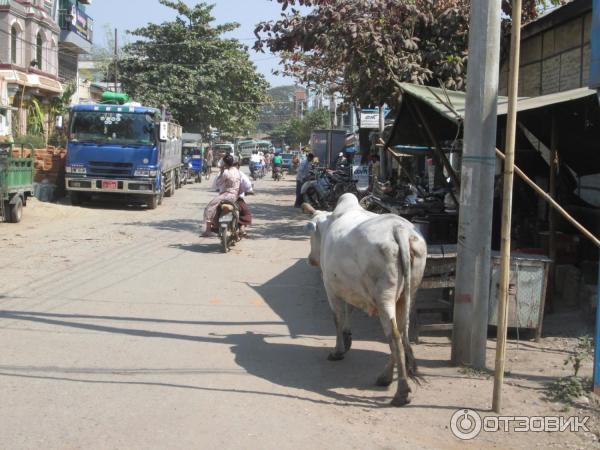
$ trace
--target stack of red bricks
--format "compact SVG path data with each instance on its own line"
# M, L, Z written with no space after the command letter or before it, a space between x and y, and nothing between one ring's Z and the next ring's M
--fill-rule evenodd
M47 148L34 150L35 159L34 163L35 171L34 181L37 183L44 183L54 185L59 193L64 191L65 175L65 169L66 149L49 146ZM13 149L13 156L18 157L23 156L28 158L31 154L31 149L21 149L16 146Z

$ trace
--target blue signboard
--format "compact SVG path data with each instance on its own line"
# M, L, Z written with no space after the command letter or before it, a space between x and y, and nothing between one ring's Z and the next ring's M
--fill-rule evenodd
M591 40L591 58L590 67L589 86L592 88L596 88L600 89L600 0L594 0L593 5L593 14Z
M92 35L93 21L85 12L78 8L73 4L70 9L70 13L69 16L71 21L70 26L70 30L85 39L89 42L92 42Z

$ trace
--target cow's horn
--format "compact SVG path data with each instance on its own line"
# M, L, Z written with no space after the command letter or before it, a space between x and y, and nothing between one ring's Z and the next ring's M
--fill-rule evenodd
M313 215L316 211L314 207L308 203L303 203L301 206L304 213Z

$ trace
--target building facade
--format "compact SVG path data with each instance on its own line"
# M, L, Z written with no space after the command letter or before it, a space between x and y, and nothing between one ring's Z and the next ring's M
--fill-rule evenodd
M54 0L0 0L0 71L0 75L6 87L6 123L14 135L48 133L47 118L48 106L52 98L62 94L62 86L58 79L58 55L59 29L53 17L55 7ZM39 113L34 116L29 113L33 110L43 111L43 119Z
M533 22L523 26L521 33L520 73L518 96L532 97L566 91L587 86L589 76L591 52L592 0L575 0L547 13ZM508 85L508 59L502 64L499 83L499 95L507 95Z
M93 37L93 21L87 14L85 9L91 2L91 0L57 0L57 4L55 16L60 29L60 33L58 57L58 65L59 77L62 82L71 82L79 84L78 75L78 63L81 55L86 55L90 53L92 47Z

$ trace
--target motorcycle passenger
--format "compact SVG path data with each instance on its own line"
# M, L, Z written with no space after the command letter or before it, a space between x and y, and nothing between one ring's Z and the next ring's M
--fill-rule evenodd
M276 154L273 158L272 164L273 166L273 178L275 178L275 175L276 171L281 171L283 163L283 159L281 155L280 154Z
M253 150L250 159L249 165L250 171L252 176L255 177L255 173L260 170L262 162L262 157L259 155L257 150Z
M253 195L253 187L251 181L246 174L239 170L240 176L240 187L238 203L239 211L239 220L241 231L241 236L246 236L246 227L252 225L252 215L250 210L245 200L245 195ZM239 163L237 163L238 171L239 169Z
M304 180L307 176L310 170L313 161L315 157L313 153L309 153L306 158L301 161L298 168L296 178L296 194L295 207L297 208L301 207L303 200L301 190Z
M239 196L241 179L240 172L234 164L234 159L232 155L228 154L222 159L221 172L216 181L216 186L219 191L219 195L209 202L204 211L204 220L206 228L202 236L207 237L212 235L212 225L216 218L218 208L221 202L226 201L235 203Z

